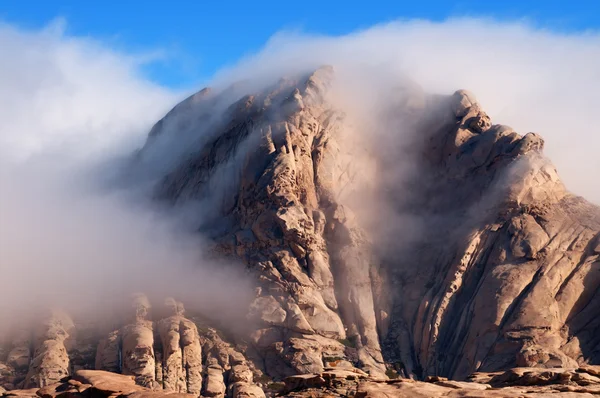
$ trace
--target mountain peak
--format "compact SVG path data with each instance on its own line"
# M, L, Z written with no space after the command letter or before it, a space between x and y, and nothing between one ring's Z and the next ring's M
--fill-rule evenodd
M543 156L544 141L537 133L519 134L509 127L493 123L473 94L463 89L444 96L428 94L410 81L387 86L348 85L329 65L307 74L289 78L255 91L247 81L220 91L206 88L182 101L152 128L144 147L136 156L135 167L158 174L155 196L173 206L192 206L205 238L213 243L213 255L240 260L255 285L252 302L235 304L246 308L247 317L217 333L207 314L193 314L174 298L166 299L164 312L153 312L149 299L141 294L134 299L135 314L115 327L88 333L91 348L69 343L79 325L67 327L52 317L36 342L14 336L0 381L12 387L41 387L62 380L75 362L98 369L129 374L143 387L208 396L263 396L271 385L285 379L298 388L325 388L333 370L366 381L375 392L389 388L377 383L393 374L439 384L434 388L462 385L444 378L464 379L475 372L499 372L484 379L491 384L520 379L506 374L514 367L544 368L574 378L583 373L552 368L574 369L600 360L600 277L600 209L566 191L552 163Z

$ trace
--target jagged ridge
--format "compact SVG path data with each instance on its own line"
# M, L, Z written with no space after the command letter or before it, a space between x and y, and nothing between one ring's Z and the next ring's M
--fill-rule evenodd
M327 66L304 78L283 80L270 89L234 101L218 119L210 112L227 103L230 94L205 90L181 103L153 128L145 148L137 155L140 163L160 140L179 139L202 129L202 139L190 147L157 188L157 197L175 204L210 197L219 205L218 216L202 227L212 233L218 254L242 258L257 281L257 294L248 311L254 330L247 339L249 344L238 352L238 364L248 367L247 385L253 385L253 377L279 380L294 374L321 373L328 367L348 369L358 367L379 378L391 369L406 377L447 376L461 379L476 371L496 371L516 366L571 367L600 361L599 291L600 209L567 192L552 165L542 156L543 140L536 134L519 135L507 126L494 125L471 94L460 90L450 97L432 97L413 90L410 112L420 173L404 181L399 192L389 192L390 198L404 197L394 204L394 213L418 215L425 232L406 248L380 247L352 211L348 198L360 191L365 180L362 159L368 158L381 167L394 167L394 156L380 160L349 142L347 115L329 99L334 72ZM201 355L197 327L177 313L156 323L141 317L103 340L97 351L95 367L134 375L139 385L213 396L224 395L231 363ZM5 363L2 383L12 387L45 386L74 371L68 360L76 350L66 348L60 338L39 339L32 354L28 339L15 339L0 360ZM44 355L61 358L57 365L44 366ZM178 338L191 343L176 344Z

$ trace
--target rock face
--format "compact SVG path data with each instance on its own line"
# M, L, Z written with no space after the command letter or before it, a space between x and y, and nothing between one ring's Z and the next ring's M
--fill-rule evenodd
M143 295L136 295L134 302L135 315L131 322L118 330L110 332L99 344L95 363L95 368L134 376L135 381L140 385L155 389L199 395L202 387L202 350L197 326L190 320L184 317L184 309L182 304L169 297L165 302L163 313L167 316L157 321L150 320L151 302Z
M90 361L76 336L77 322L53 318L38 332L17 333L0 350L0 384L9 389L50 386L84 366L131 376L139 386L158 391L217 397L261 397L283 387L277 383L293 375L311 375L285 381L289 396L312 388L316 394L332 388L321 380L340 379L326 372L350 372L355 384L339 388L353 391L356 397L395 396L467 396L472 389L486 390L500 379L492 376L481 384L463 384L443 378L462 380L475 372L501 372L511 368L584 369L586 364L600 364L600 209L567 191L551 163L543 155L543 139L533 132L522 136L506 126L493 124L472 94L461 90L448 97L426 95L412 85L371 119L345 110L336 96L334 69L324 66L306 77L283 80L269 88L249 95L240 86L221 92L205 90L185 100L154 126L144 147L136 155L136 167L148 168L164 148L176 154L156 187L156 198L176 207L196 201L212 205L200 228L214 243L214 254L242 259L256 284L256 298L248 305L247 332L232 331L227 342L212 328L199 329L193 317L185 318L182 304L168 298L162 311L153 311L149 300L141 294L134 299L134 315L98 338L95 359ZM552 391L577 392L594 373L564 370L577 385ZM437 378L438 382L383 382L391 374L416 379ZM518 388L504 396L524 396L526 388ZM379 118L385 121L378 128L371 124Z
M384 356L407 376L438 375L463 378L475 371L494 371L514 366L561 367L599 361L598 294L600 209L567 192L552 165L542 156L543 140L534 132L521 136L507 126L493 125L472 94L458 90L451 98L426 98L411 119L404 118L402 123L414 126L412 149L420 154L418 172L401 185L412 192L393 192L403 198L392 203L395 214L409 214L419 218L420 235L408 249L397 250L377 247L346 200L360 190L365 156L345 141L352 140L345 116L328 98L334 71L324 67L302 81L282 81L271 90L242 98L228 109L233 116L215 130L214 138L164 178L157 195L176 203L214 196L219 170L228 169L234 188L224 189L218 205L232 226L218 237L220 251L241 257L255 273L260 287L249 312L259 326L253 343L261 349L269 374L319 372L327 355L346 358L375 375L385 372ZM381 168L401 165L394 157L374 156L374 163ZM205 98L201 108L220 101L217 95ZM390 239L402 240L401 234Z
M397 379L387 380L373 378L358 370L346 370L326 369L323 373L291 376L269 393L278 396L301 398L369 398L392 397L402 398L463 397L534 398L553 397L592 397L600 394L600 370L597 366L572 369L562 369L518 368L496 373L477 373L468 381L454 381L441 377L430 377L425 381L416 381L409 379ZM60 382L39 389L13 390L3 393L3 397L31 397L54 398L63 397L84 398L89 397L172 398L191 398L197 395L163 391L153 391L135 384L134 377L102 371L79 370L71 377L65 378ZM233 383L233 394L228 396L256 398L265 396L261 388L243 381ZM237 381L244 378L242 373L235 373ZM207 397L215 396L209 390Z
M598 378L598 367L574 369L549 369L517 368L504 372L475 374L469 382L449 380L443 377L430 377L424 382L407 379L396 379L390 380L374 379L358 372L333 370L326 371L320 374L315 374L289 377L282 388L282 395L295 398L312 397L344 397L367 398L394 397L402 398L462 397L496 397L500 398L519 397L592 397L600 392L600 378Z

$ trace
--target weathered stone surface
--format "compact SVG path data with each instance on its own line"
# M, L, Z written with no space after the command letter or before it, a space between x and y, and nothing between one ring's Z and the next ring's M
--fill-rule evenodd
M199 200L217 204L201 227L214 241L214 254L241 258L256 285L256 297L249 304L243 332L231 330L225 339L213 328L198 329L194 315L184 315L182 304L173 299L152 309L146 296L137 295L131 316L98 333L95 365L78 356L77 322L57 322L16 334L0 344L0 384L10 390L54 385L78 367L90 367L133 376L136 382L159 393L173 392L215 397L260 395L285 379L291 394L383 396L535 396L595 393L597 373L589 364L600 364L600 209L567 191L550 161L543 156L544 139L532 132L523 136L506 126L494 124L473 95L461 89L450 96L430 96L411 86L403 98L376 111L375 123L365 123L336 100L333 68L324 67L308 75L286 79L261 91L247 93L243 84L221 92L203 91L181 103L153 127L146 145L136 156L136 167L143 167L165 147L178 147L179 154L156 188L156 198L176 204ZM463 380L474 372L494 372L495 379L472 384ZM386 374L418 379L434 376L431 383L395 379L386 383ZM510 370L515 366L544 369L542 374ZM511 380L500 393L494 389L503 377ZM342 373L355 368L363 369L359 377ZM522 379L536 384L533 392L524 387ZM578 367L587 371L553 371Z
M160 391L153 391L135 384L134 376L127 376L105 371L87 370L79 370L70 378L65 378L60 382L44 387L40 389L36 388L25 390L16 390L0 392L0 396L10 397L65 398L113 397L150 398L158 398L167 396L171 398L187 398L198 397L198 395L185 394Z
M70 369L69 356L67 352L67 340L73 332L74 326L73 322L67 314L57 311L52 311L47 317L35 335L35 349L24 384L24 388L43 387L52 384L69 375Z
M166 397L171 398L197 398L198 396L194 394L177 393L173 392L153 391L139 391L127 395L128 398L162 398Z
M218 398L225 397L226 386L225 385L223 372L224 372L223 368L217 365L209 365L206 371L205 378L206 382L205 386L203 390L203 395L210 397L216 397Z
M348 343L340 359L355 361L374 375L383 376L385 360L402 364L401 373L408 376L443 375L462 378L474 371L503 369L512 366L570 366L598 359L598 325L581 323L600 315L588 304L596 301L598 259L594 237L600 229L600 210L567 192L556 171L542 154L543 140L534 132L521 136L506 126L494 125L473 94L460 90L449 98L434 98L413 110L422 121L413 124L417 136L427 137L410 148L427 154L416 161L421 172L413 177L412 191L396 204L396 214L410 214L418 219L421 234L408 249L383 247L383 255L362 224L364 215L355 213L342 191L352 192L370 174L352 167L366 159L353 145L345 115L327 97L333 72L325 67L302 81L288 80L265 92L241 100L244 104L232 127L207 145L194 161L185 161L165 178L158 195L173 200L202 199L206 193L201 187L210 183L212 170L220 164L214 153L229 153L229 158L244 157L241 186L235 191L235 205L221 211L234 221L231 232L236 247L222 246L221 250L240 256L257 274L261 291L249 310L252 318L283 331L269 333L272 342L259 348L279 370L276 374L322 371L322 360L313 344L298 341L312 334ZM397 157L369 159L393 170ZM245 140L253 149L244 154L236 140ZM289 108L286 101L303 104ZM268 97L268 108L260 107Z
M249 317L252 319L258 319L268 324L283 326L287 315L285 310L281 306L273 296L263 296L256 298L250 307Z
M136 385L134 376L127 376L104 371L90 370L80 370L73 375L73 380L77 381L85 385L89 385L96 390L103 393L107 396L112 395L126 395L133 392L140 391L144 391L143 387Z
M345 397L349 396L367 398L394 397L405 398L421 397L425 398L440 397L496 397L500 398L521 397L535 398L548 397L591 397L600 392L600 380L581 370L573 369L514 369L505 373L491 374L476 374L470 378L476 381L465 382L453 381L433 376L429 382L421 382L408 379L382 380L351 372L329 372L321 374L311 374L289 377L286 381L284 392L285 396L298 398L307 397ZM485 380L492 382L492 385L484 383Z
M31 349L31 341L33 337L33 331L23 328L16 327L14 333L10 336L6 342L3 342L0 354L0 385L9 390L22 387L28 370L32 354Z
M143 386L151 387L155 378L155 366L153 325L149 315L151 307L149 300L145 295L139 294L133 298L133 309L134 311L133 322L124 326L121 332L122 337L121 341L122 373L135 376L136 382Z
M100 340L97 347L97 351L95 361L95 369L104 370L112 372L120 372L120 335L119 331L111 331L107 337Z
M184 317L184 305L171 298L167 298L157 311L158 320L152 320L149 300L143 295L135 295L133 302L132 322L125 325L120 329L111 332L98 343L95 361L95 368L99 369L133 375L138 384L155 389L163 389L170 392L188 393L196 396L200 394L202 386L202 351L198 329L194 322Z
M197 326L191 321L182 317L180 321L180 341L183 348L183 366L185 374L184 379L186 384L186 388L181 390L190 394L198 396L200 393L202 385L202 353Z
M16 390L12 390L4 392L2 396L5 397L11 397L36 398L38 397L37 393L38 389L36 388L31 388L33 389Z

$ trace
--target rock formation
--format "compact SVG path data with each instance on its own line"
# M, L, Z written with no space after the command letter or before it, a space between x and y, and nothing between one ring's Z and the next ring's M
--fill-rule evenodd
M442 377L429 377L424 381L417 381L410 379L379 379L371 377L358 369L344 370L330 368L321 373L290 376L280 383L272 383L267 389L267 393L272 396L299 398L379 398L384 397L407 398L459 397L536 398L565 398L592 397L600 394L600 368L590 366L574 369L552 368L547 369L533 368L517 368L495 373L476 373L467 381L455 381ZM135 384L134 376L126 376L104 371L90 370L79 370L71 377L66 377L60 382L38 389L4 391L3 397L44 398L72 397L77 398L100 397L157 398L192 398L198 395L173 392L153 391ZM242 381L233 383L232 397L256 398L265 396L262 389L256 385ZM221 390L215 395L209 388L206 397L224 396ZM236 380L244 379L244 372L234 375Z
M206 89L182 102L153 127L146 144L136 155L135 166L144 170L165 148L178 153L156 187L156 199L174 207L196 201L212 206L199 229L214 242L213 255L242 259L256 284L256 296L249 306L244 330L228 330L225 340L215 328L202 326L195 314L184 315L183 304L169 298L157 312L144 295L135 296L133 314L114 329L98 332L94 360L79 337L77 321L56 315L35 331L17 332L0 349L0 385L9 390L46 387L62 381L74 389L82 368L128 374L148 395L150 390L210 397L259 397L277 392L295 396L467 396L474 389L490 396L526 396L532 384L536 394L598 392L598 370L587 365L600 363L600 208L566 191L550 161L543 156L543 139L533 132L522 136L506 126L493 124L472 94L461 90L450 96L429 96L413 85L402 86L401 95L370 119L344 109L336 94L334 69L325 66L304 77L285 79L262 91L242 96L243 86L220 92ZM492 387L508 389L498 395ZM384 381L400 374L404 379ZM536 369L508 371L515 367Z

